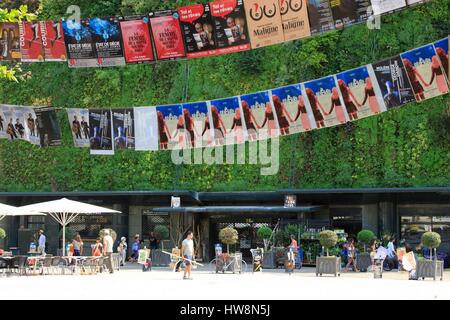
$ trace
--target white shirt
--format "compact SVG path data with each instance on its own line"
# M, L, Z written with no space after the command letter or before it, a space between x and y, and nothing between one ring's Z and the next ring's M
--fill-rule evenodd
M109 235L108 235L104 237L103 241L104 245L103 245L105 253L112 253L113 251L113 240L111 236Z
M194 251L194 247L193 240L185 239L184 241L183 239L182 245L183 251L183 255L193 256Z
M43 234L41 234L38 241L39 243L39 247L44 247L45 249L46 238L47 237Z
M392 258L396 256L395 248L393 242L389 242L387 248L388 253L386 254L391 258Z

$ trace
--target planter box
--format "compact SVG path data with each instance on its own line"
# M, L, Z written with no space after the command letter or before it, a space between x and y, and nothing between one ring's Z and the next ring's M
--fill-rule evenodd
M369 253L360 253L362 254L358 254L356 258L356 263L357 269L363 272L365 272L372 266L372 262L371 257Z
M159 250L152 250L151 253L152 265L155 266L169 266L171 262L170 255L164 253Z
M263 256L263 260L262 267L265 269L274 269L276 268L275 261L275 252L271 251L267 252L265 252Z
M341 270L341 258L339 257L316 257L316 276L321 276L324 274L331 274L335 276L340 276Z
M419 260L417 264L417 277L418 279L433 278L435 281L438 276L442 282L443 278L443 273L444 265L443 261L429 260Z

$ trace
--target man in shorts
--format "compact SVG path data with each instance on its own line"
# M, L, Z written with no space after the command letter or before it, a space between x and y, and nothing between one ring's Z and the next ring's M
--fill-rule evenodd
M184 258L184 262L186 267L184 273L183 280L188 280L186 279L192 280L191 275L192 262L194 259L194 250L193 237L193 233L192 231L188 231L185 241L183 239L181 251Z

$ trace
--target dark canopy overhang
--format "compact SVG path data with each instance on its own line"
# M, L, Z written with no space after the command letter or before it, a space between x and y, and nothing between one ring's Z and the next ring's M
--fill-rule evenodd
M316 212L320 210L322 206L299 206L290 208L286 208L281 206L210 206L206 207L188 207L170 208L166 207L160 208L155 208L151 211L155 212L176 213L231 213L235 212L240 213L265 212L275 213L276 212L303 213L301 212Z

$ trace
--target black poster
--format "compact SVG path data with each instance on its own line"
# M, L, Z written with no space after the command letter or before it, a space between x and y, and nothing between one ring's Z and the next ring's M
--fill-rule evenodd
M323 32L329 31L334 29L334 22L329 0L308 0L308 10L310 25L311 33L312 35Z
M96 51L92 39L92 35L89 26L89 21L83 20L79 23L72 20L64 20L63 23L64 37L68 59L69 67L93 67L97 66Z
M115 109L112 111L113 119L113 129L114 145L115 149L135 149L134 118L134 109L130 108L131 109Z
M401 106L408 103L416 101L414 94L405 69L400 56L398 56L376 63L372 64L378 83L382 93L385 104L388 109Z
M40 143L40 147L57 146L61 145L61 133L59 123L55 109L52 107L43 107L41 108L36 108L34 109L36 116L35 125L37 129L37 133Z
M369 16L368 10L371 5L371 4L370 0L355 0L356 5L357 21L359 22L363 22L367 20Z
M335 25L335 28L342 28L354 24L357 20L357 11L356 4L355 0L330 0L330 4L332 12Z
M125 61L122 40L122 35L120 26L117 18L91 18L89 21L89 27L92 35L92 39L98 60L99 66L116 66L125 65Z
M89 115L90 137L90 144L91 154L98 155L110 155L114 154L112 139L112 131L111 110L107 109L97 109L95 110L90 110Z

